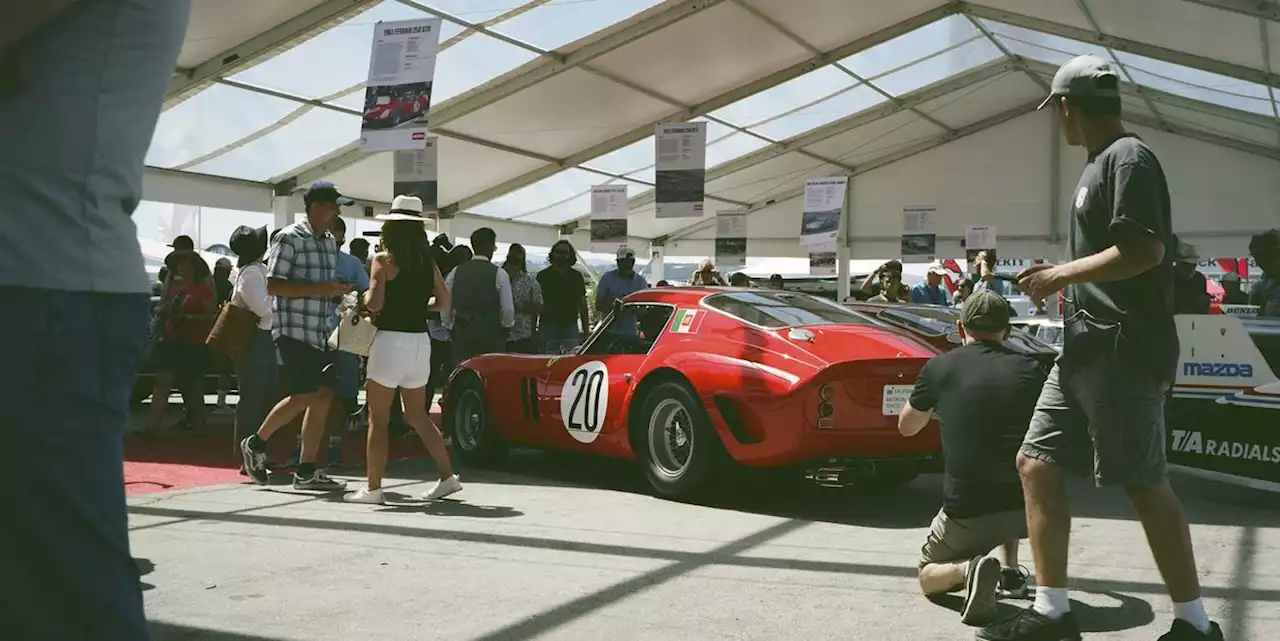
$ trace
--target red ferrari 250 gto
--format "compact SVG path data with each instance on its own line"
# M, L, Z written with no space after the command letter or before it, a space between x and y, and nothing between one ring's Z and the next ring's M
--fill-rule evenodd
M510 445L641 460L653 487L662 495L684 496L702 489L718 466L735 464L753 468L798 468L836 483L843 474L856 474L861 480L900 484L935 462L940 445L935 425L911 439L899 435L896 416L909 395L921 366L937 351L921 341L829 301L794 292L690 287L642 290L625 298L576 352L568 355L487 354L462 363L452 374L443 403L446 427L461 458L472 465L494 461Z

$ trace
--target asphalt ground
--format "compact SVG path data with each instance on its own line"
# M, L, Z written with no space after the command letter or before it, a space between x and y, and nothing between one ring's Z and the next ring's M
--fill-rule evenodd
M224 485L130 497L130 528L155 640L241 640L382 639L515 640L922 639L970 639L973 632L958 621L959 596L929 601L920 596L914 573L920 545L940 499L940 476L925 476L891 493L831 489L752 479L705 504L679 503L651 496L638 468L627 463L521 452L495 470L462 470L465 489L452 500L428 503L417 500L433 477L430 462L415 459L391 467L387 506L344 505L339 496L296 492L288 485ZM1174 482L1190 513L1208 611L1233 641L1280 639L1280 501L1274 495L1177 476ZM1094 489L1082 482L1072 487L1075 520L1072 539L1073 606L1088 639L1154 639L1167 630L1173 614L1141 531L1120 491ZM1032 566L1024 542L1023 563Z

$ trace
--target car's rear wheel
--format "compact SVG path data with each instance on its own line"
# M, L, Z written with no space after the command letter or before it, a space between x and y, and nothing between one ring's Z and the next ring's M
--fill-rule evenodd
M661 495L674 498L686 498L709 490L715 469L724 463L723 446L700 402L693 391L683 382L670 381L657 385L645 397L637 428L641 431L636 439L649 483Z
M448 412L445 417L446 430L452 441L459 458L468 465L481 466L494 463L502 458L506 451L506 446L492 421L481 383L474 375L466 375L456 380L449 392Z

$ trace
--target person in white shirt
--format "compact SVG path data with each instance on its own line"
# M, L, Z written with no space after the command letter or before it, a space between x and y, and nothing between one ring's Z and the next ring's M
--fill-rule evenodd
M272 299L267 290L267 278L263 261L268 245L267 227L253 228L240 225L231 235L229 245L238 257L238 268L230 303L249 310L260 318L258 327L243 357L234 362L237 379L239 400L235 409L236 443L256 431L277 401L277 363L275 346L271 331L273 319Z

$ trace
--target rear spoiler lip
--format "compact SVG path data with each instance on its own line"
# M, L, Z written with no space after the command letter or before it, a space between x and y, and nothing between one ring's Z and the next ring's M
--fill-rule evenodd
M905 379L909 376L912 382L931 357L899 357L889 358L865 359L846 361L829 365L814 375L808 382L813 383L825 383L829 381L868 376L867 370L873 368L883 368L892 369L896 366L898 370L898 377ZM883 376L877 375L873 377L882 380Z

